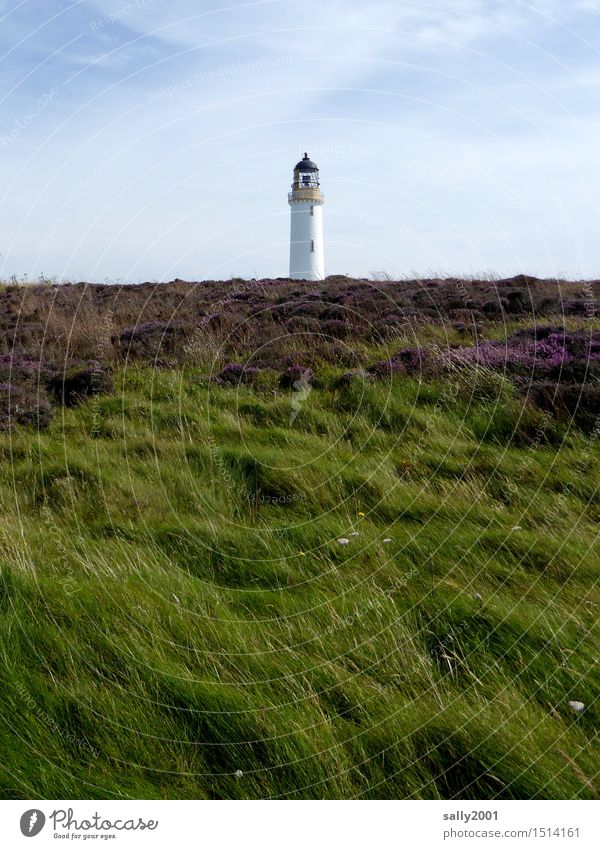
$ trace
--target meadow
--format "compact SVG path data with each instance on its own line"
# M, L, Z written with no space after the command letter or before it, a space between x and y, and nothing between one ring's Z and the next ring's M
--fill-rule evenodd
M599 798L599 553L597 319L582 314L577 294L561 312L551 298L542 317L526 308L557 289L545 281L534 299L528 282L494 314L484 284L479 306L454 306L459 315L419 314L395 303L401 322L380 317L379 295L352 299L363 283L345 283L353 323L332 316L330 294L339 291L339 281L320 294L325 315L315 310L314 284L301 284L302 313L283 311L288 332L271 327L266 346L251 321L266 308L258 303L223 329L230 301L218 321L191 309L169 334L169 315L133 321L133 306L103 344L89 310L43 309L44 298L66 298L63 287L7 287L4 301L16 304L4 354L4 432L0 434L0 649L2 653L0 794L5 798L405 798L428 799ZM280 305L289 305L294 283L275 284ZM383 282L381 304L395 300ZM445 293L443 282L422 291Z

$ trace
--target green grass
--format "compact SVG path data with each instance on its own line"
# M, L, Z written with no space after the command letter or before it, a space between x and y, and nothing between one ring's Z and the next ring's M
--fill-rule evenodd
M332 372L323 374L292 424L290 395L266 383L260 390L208 388L195 372L126 370L118 392L61 414L45 434L21 430L0 439L0 648L2 652L0 793L7 798L597 798L600 764L598 691L598 544L600 452L599 445L517 401L506 386L427 384L405 379L335 390ZM569 710L571 698L587 704L583 715Z

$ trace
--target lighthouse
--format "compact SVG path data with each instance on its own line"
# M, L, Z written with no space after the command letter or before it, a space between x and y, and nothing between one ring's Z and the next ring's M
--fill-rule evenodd
M290 266L289 275L291 279L321 280L325 278L324 265L323 230L322 210L325 200L320 190L319 173L318 167L305 153L303 159L295 166L292 190L287 196L291 209L290 252Z

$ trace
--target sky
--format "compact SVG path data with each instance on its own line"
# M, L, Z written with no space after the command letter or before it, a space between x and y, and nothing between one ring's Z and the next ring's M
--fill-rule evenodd
M600 0L413 0L264 0L237 3L231 0L0 0L0 276L119 282L279 277L288 274L290 209L286 201L294 165L305 150L319 164L324 207L326 273L367 277L428 275L527 274L578 279L600 277Z

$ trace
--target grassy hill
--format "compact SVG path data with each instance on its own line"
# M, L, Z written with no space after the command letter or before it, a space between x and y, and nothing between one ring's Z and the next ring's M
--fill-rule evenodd
M236 349L158 363L159 351L141 345L130 358L111 352L113 390L90 391L76 403L53 401L52 416L39 428L12 423L0 437L0 645L3 673L0 689L0 794L5 798L599 798L599 589L600 453L593 418L598 393L594 347L581 372L575 351L589 322L561 317L570 334L558 363L552 333L526 386L537 386L536 404L524 391L530 316L486 323L485 363L464 362L480 336L467 327L428 321L380 338L346 336L346 354L314 343L292 350L302 369L271 357L256 358L257 338L236 336ZM21 348L18 362L30 395L56 378L41 371L39 338L33 332L29 357L39 359L34 381ZM585 417L577 419L556 400L565 384L581 398ZM509 369L494 367L495 345L516 338ZM234 354L245 368L226 367ZM19 414L8 400L6 416ZM547 386L557 390L547 404ZM580 714L568 702L586 705Z

